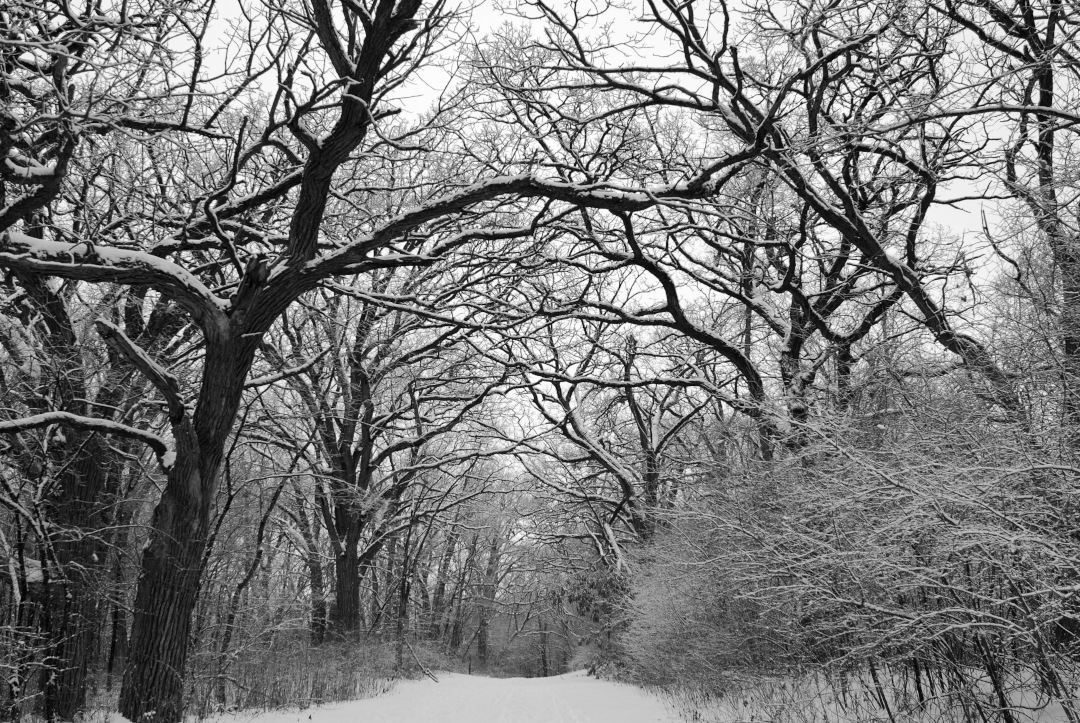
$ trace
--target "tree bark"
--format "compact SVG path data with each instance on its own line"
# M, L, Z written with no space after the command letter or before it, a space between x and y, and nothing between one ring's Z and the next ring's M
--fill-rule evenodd
M485 572L478 615L479 619L477 635L477 651L479 664L486 666L489 659L489 627L491 615L494 605L496 582L500 554L499 545L499 537L496 532L492 538L489 550L489 555Z
M355 634L360 628L360 581L359 558L355 545L347 545L341 554L335 556L335 599L331 619L331 626L337 632L346 636Z
M79 455L62 482L59 499L54 499L49 516L61 537L49 541L59 578L51 581L46 592L48 631L47 660L41 674L45 720L73 720L85 708L89 668L102 627L100 577L105 571L104 561L108 558L106 545L99 532L108 524L101 514L108 501L103 498L118 487L118 472L111 464L114 454L98 435L90 435L85 439L78 439Z
M49 522L45 539L41 539L48 562L42 601L43 609L39 621L46 651L40 675L41 711L47 720L73 720L85 707L89 669L103 623L102 586L109 559L105 530L113 526L112 513L120 487L121 465L117 452L95 433L69 430L63 444L56 445L52 453L63 472L43 503L45 519ZM84 416L90 412L91 394L77 332L64 297L53 290L36 274L20 273L16 276L44 320L43 342L53 369L58 407ZM106 409L119 409L130 390L117 375L108 375L94 397L93 404ZM40 229L32 229L33 236L41 238Z
M193 614L199 593L201 570L209 527L210 496L197 493L204 488L201 471L193 465L185 465L172 473L162 498L154 513L151 539L143 555L135 603L128 657L125 669L119 704L119 711L133 723L176 723L182 719L184 680ZM216 464L210 472L216 474Z
M395 624L396 669L400 671L404 666L404 650L406 630L408 621L408 604L411 592L411 574L410 555L411 527L402 545L401 570L398 588L398 601Z

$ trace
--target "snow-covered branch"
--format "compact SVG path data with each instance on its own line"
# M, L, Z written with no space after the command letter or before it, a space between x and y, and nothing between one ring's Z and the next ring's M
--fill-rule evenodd
M153 433L113 421L79 415L62 411L51 411L23 418L0 422L0 434L10 434L60 424L77 429L126 437L145 443L155 452L162 466L167 469L171 467L175 454L171 445L163 438Z
M99 334L108 345L131 362L162 394L168 403L170 420L175 425L184 418L187 410L181 396L179 382L176 377L158 364L142 349L137 345L117 326L103 319L98 319L95 324Z
M205 325L215 318L223 319L229 303L216 296L194 275L178 265L144 252L80 243L75 244L39 239L17 232L9 231L0 238L0 267L63 278L95 282L113 282L132 285L147 285L179 303L199 322Z
M328 354L330 350L326 349L321 352L302 364L273 373L265 375L252 379L245 383L245 388L251 388L269 385L300 374L312 368Z

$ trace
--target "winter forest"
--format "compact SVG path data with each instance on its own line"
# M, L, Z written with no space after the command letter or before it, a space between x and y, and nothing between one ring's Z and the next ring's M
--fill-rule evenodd
M519 0L477 5L436 0L9 0L0 6L0 719L66 721L117 711L134 723L177 723L186 717L370 696L432 671L540 678L582 669L668 695L694 721L731 695L773 696L772 720L810 720L780 694L814 689L848 720L1019 723L1052 712L1056 721L1080 722L1080 4L1074 0Z

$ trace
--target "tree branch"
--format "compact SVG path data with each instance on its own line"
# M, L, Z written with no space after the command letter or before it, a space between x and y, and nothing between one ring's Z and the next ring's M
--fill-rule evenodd
M172 446L163 438L153 433L109 420L82 416L62 411L51 411L19 419L0 422L0 434L13 434L18 432L61 424L72 428L127 437L145 443L156 453L162 468L170 469L175 456Z
M204 327L216 321L223 321L229 304L215 295L196 277L184 268L165 260L140 251L95 246L87 242L73 244L34 238L22 233L9 231L0 238L0 267L58 277L93 282L114 282L129 285L147 285L179 303Z
M183 420L188 411L181 397L179 382L176 377L158 364L142 349L137 345L117 326L103 319L97 319L95 325L99 334L106 343L118 353L128 359L144 376L148 378L163 395L168 403L170 421L174 426Z

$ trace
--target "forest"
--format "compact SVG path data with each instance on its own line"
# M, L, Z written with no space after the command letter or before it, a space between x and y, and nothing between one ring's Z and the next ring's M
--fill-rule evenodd
M839 700L862 695L861 720L1020 723L1044 711L1080 723L1080 2L1065 0L518 0L478 4L423 0L9 0L0 5L0 720L70 721L116 710L133 723L177 723L188 716L371 696L433 669L531 678L584 669L704 707L742 691L812 686Z

